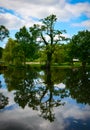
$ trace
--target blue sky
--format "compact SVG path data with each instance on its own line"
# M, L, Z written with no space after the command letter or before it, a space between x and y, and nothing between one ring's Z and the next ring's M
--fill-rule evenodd
M46 1L40 0L0 0L0 25L3 25L7 27L10 31L10 37L14 38L15 33L22 27L25 25L26 27L30 27L31 26L35 23L39 23L39 21L38 20L46 17L50 15L51 14L55 14L57 17L56 29L64 30L64 29L68 32L64 35L67 37L72 37L73 35L78 33L78 31L87 30L85 29L90 30L90 0L44 0ZM6 40L5 40L1 43L0 41L0 46L3 47L5 46Z

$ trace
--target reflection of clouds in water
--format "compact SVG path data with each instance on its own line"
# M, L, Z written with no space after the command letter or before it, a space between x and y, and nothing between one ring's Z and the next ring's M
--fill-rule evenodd
M13 120L14 121L10 120L6 120L8 121L3 121L5 122L1 121L0 124L0 129L3 130L34 130L34 129L26 124L18 122L19 121Z
M57 118L62 117L65 119L66 118L73 117L75 119L79 119L84 120L88 118L90 118L90 106L88 105L86 105L86 106L82 108L78 105L74 104L73 105L67 102L64 106L61 106L57 108L55 108Z
M43 80L39 78L35 79L34 80L34 85L37 85L35 86L38 90L39 87L45 87L44 80Z
M55 84L54 86L59 89L64 89L65 88L65 84L61 83L59 84Z
M3 128L0 130L36 130L34 129L41 130L69 130L69 128L68 128L71 124L70 118L74 120L71 121L75 124L78 124L78 120L82 120L85 125L88 123L84 122L88 120L86 119L90 119L90 106L88 105L82 108L81 107L76 105L77 104L70 104L70 102L68 102L63 106L59 106L61 107L54 108L55 115L56 117L55 121L52 123L51 123L46 120L45 120L41 117L39 117L40 112L35 111L31 109L26 106L25 109L22 109L19 107L14 108L10 111L7 110L2 113L0 113L0 128ZM7 96L10 98L10 102L9 106L15 104L13 100L13 93L7 92ZM5 126L3 125L6 124Z
M90 110L90 106L87 105L87 107L82 108L78 106L74 105L73 106L69 104L69 107L68 104L66 108L64 108L63 118L64 116L64 118L71 117L72 117L76 119L80 119L84 120L88 118L90 118ZM88 108L89 110L87 110Z
M83 121L83 124L86 125L87 125L87 120L90 119L90 106L88 105L87 105L84 107L83 108L77 105L76 103L72 105L73 100L67 101L67 103L63 106L62 106L55 108L54 109L56 119L55 120L53 123L50 123L50 122L46 120L41 117L39 117L40 112L38 111L34 111L26 106L25 109L21 109L20 107L15 106L14 97L14 92L16 91L9 92L5 89L2 89L1 87L0 91L6 96L9 97L9 103L7 107L6 105L5 111L1 112L0 115L0 129L3 130L35 130L70 130L70 128L69 128L72 122L75 124L78 124L79 120ZM64 89L65 87L65 85L61 83L57 85L54 85L57 87L54 89L59 88ZM11 109L10 111L8 110ZM87 130L89 130L88 128Z
M9 106L13 104L15 104L14 99L14 92L16 91L8 92L7 89L3 88L5 89L0 89L0 90L3 94L4 96L8 97L9 102L8 105Z
M64 106L60 107L60 109L55 108L56 110L56 119L64 124L65 130L69 130L69 129L71 130L71 126L73 130L89 130L90 128L90 124L89 126L90 122L89 124L90 120L90 106L88 105L87 105L83 108L80 107L73 104L73 105L69 103L68 103Z

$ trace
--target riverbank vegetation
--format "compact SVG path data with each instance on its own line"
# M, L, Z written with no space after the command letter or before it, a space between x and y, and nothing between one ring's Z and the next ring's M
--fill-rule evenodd
M86 30L80 31L70 39L65 37L66 30L59 30L55 29L55 23L57 22L57 18L56 15L51 15L41 20L42 24L35 24L31 27L30 28L26 28L25 26L21 28L20 29L15 35L15 39L11 38L9 36L9 32L7 28L2 25L0 25L0 41L4 40L4 38L9 37L6 44L5 48L0 47L0 67L5 66L11 65L20 66L25 66L26 64L39 65L46 67L44 68L49 68L52 66L58 67L59 66L63 67L78 66L84 66L82 67L90 66L90 31Z

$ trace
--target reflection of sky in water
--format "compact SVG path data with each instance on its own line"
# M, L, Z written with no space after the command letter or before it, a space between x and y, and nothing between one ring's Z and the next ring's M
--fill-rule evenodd
M30 108L27 105L24 110L16 104L15 105L14 98L14 91L10 92L7 91L5 81L4 83L4 79L1 74L0 76L0 80L2 80L2 87L0 90L5 96L9 97L9 103L4 109L0 111L0 130L90 130L90 106L88 105L81 104L77 104L76 100L71 99L70 97L62 99L62 103L63 102L65 101L65 105L63 107L62 105L58 107L53 109L54 113L55 113L55 117L56 117L54 122L50 123L50 122L46 120L41 117L39 117L40 113L40 111L35 111ZM59 85L54 85L62 89L66 87L62 84L62 87L60 83ZM44 100L47 100L45 99L49 97L46 95ZM53 97L57 99L59 97ZM39 85L38 86L39 88Z
M20 107L16 107L15 103L14 105L12 101L12 99L14 97L10 97L10 106L8 106L4 109L6 110L1 113L0 114L0 126L1 130L10 130L11 128L15 130L20 130L18 129L27 130L36 130L34 129L41 130L89 130L90 126L89 124L90 118L90 106L88 105L82 108L78 105L73 103L73 106L71 100L64 105L66 106L61 106L57 108L54 108L54 112L56 117L55 121L51 123L49 121L42 119L44 118L39 117L40 112L34 111L26 106L25 109L21 109ZM9 96L12 96L12 95L9 94ZM5 124L7 125L4 125Z
M0 112L9 111L16 109L18 106L19 105L13 104L12 105L8 105L3 109L0 110Z
M61 83L59 84L55 84L54 87L55 85L55 89L60 89L58 88L62 89L65 88L65 84Z
M0 75L1 86L4 90L6 88L6 84L4 78L3 79L3 74Z

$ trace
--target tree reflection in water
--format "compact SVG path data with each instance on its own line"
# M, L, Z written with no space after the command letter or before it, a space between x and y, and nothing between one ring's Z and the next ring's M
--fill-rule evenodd
M8 97L6 97L3 95L4 94L0 92L0 109L3 109L8 103ZM0 80L0 88L2 88L2 85Z
M0 109L3 109L8 103L8 97L5 97L1 92L0 95Z
M90 106L90 69L88 68L79 68L81 69L77 68L74 68L73 70L72 68L68 75L66 81L66 87L69 91L72 98L77 99L75 100L79 103L89 104Z
M63 94L60 92L62 92L60 88L56 89L54 85L55 83L55 81L53 79L54 76L51 70L49 69L47 70L45 70L45 71L44 75L45 74L43 79L44 81L44 86L42 86L39 88L40 102L41 116L46 119L49 119L50 121L54 121L55 117L55 114L53 112L53 108L56 107L61 106L59 105L64 105L64 102L61 101L61 97L59 97Z
M5 74L5 78L7 85L9 91L15 90L15 99L14 97L15 102L19 104L23 109L27 106L31 107L34 110L39 110L41 114L39 115L42 117L51 121L54 121L55 117L53 110L54 107L57 107L64 104L61 100L62 94L66 92L64 91L62 91L61 88L55 89L57 88L53 85L56 83L60 83L60 79L61 81L65 78L65 75L63 71L62 70L62 74L61 78L62 79L58 78L58 74L57 77L55 71L47 70L45 70L44 75L41 75L39 70L32 68L28 68L30 69L24 69L20 70L18 69L14 69L8 70Z
M63 103L62 98L69 96L70 96L78 101L77 102L90 104L90 81L90 72L86 69L71 69L67 70L63 69L52 69L41 71L40 69L34 68L30 68L26 69L13 69L9 70L5 73L5 77L7 85L9 91L15 90L15 96L14 98L15 102L19 104L23 109L27 106L31 107L34 110L39 110L40 112L40 116L51 121L51 122L54 121L55 117L54 110L53 110L54 108L64 104L64 101ZM63 83L67 86L64 88L56 87L56 84L61 84L59 83Z

